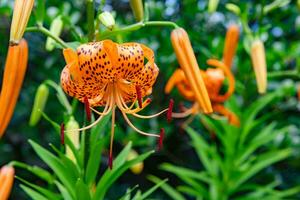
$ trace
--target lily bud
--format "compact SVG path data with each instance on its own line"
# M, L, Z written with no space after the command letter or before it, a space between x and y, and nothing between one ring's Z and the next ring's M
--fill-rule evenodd
M260 40L256 40L252 43L251 48L251 55L252 63L254 70L256 78L258 90L258 92L262 94L266 92L267 86L267 68L265 52L264 45L262 41Z
M210 113L213 111L209 96L206 87L199 69L199 67L189 39L188 35L185 30L181 28L177 28L172 31L171 35L171 39L174 50L179 63L195 95L196 100L204 113Z
M79 140L80 134L78 130L79 129L79 125L77 121L73 118L75 117L71 117L67 123L66 126L65 136L69 138L69 140L73 143L74 147L78 149L80 145ZM76 160L75 157L72 151L68 145L66 147L66 156L72 160L75 164Z
M219 0L209 0L208 5L208 12L211 13L215 12L218 6L219 2Z
M138 20L138 22L143 20L144 19L144 15L143 2L142 0L130 0L130 5L131 7L136 20L137 22Z
M102 13L98 16L98 17L101 23L106 27L111 30L114 28L115 24L115 20L111 13L106 11Z
M136 174L140 174L143 170L144 166L143 162L139 162L141 163L138 163L130 167L130 169L132 172L132 173ZM131 150L128 155L127 158L128 161L132 160L138 157L138 153L134 150Z
M15 44L19 43L19 42L23 36L24 32L28 22L33 6L34 2L34 0L15 0L14 8L13 12L13 16L11 25L10 36L10 43Z
M7 200L9 196L13 185L14 179L15 169L11 166L6 165L8 166L3 166L0 170L0 199L5 200Z
M14 45L10 45L8 50L3 77L2 84L0 99L0 139L3 134L9 123L12 116L20 91L23 81L25 73L27 68L28 52L28 46L26 40L22 39L19 44Z
M41 84L38 88L35 97L34 104L32 110L30 119L29 124L30 126L34 126L38 123L40 119L49 95L49 91L48 87L44 84Z
M49 30L52 34L54 36L59 37L63 29L63 23L62 18L63 17L59 16L55 18L52 22L50 26L50 30ZM51 37L47 37L46 46L46 50L51 51L55 48L55 43L56 43Z
M223 53L223 61L225 65L229 68L231 68L234 56L237 48L239 36L239 28L238 26L233 24L229 26L227 31L225 41Z
M236 5L231 3L227 3L225 6L227 10L231 11L232 12L238 16L239 16L241 12L240 8Z

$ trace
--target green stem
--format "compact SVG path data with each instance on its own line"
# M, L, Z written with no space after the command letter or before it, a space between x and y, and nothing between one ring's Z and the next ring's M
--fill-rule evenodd
M138 30L141 28L149 26L170 26L174 28L178 28L179 27L176 23L168 21L151 21L143 22L144 21L120 28L115 29L112 31L106 31L102 33L97 34L97 40L100 40L111 37L112 36L123 33Z
M69 46L60 38L52 34L49 30L42 26L37 26L33 27L30 27L26 28L26 32L38 32L42 33L47 36L53 39L54 40L64 48L69 48Z
M87 0L87 17L88 33L88 39L89 41L93 41L94 40L95 28L94 23L95 13L94 4L94 0Z
M288 70L286 71L282 71L268 72L268 78L281 78L285 77L289 78L287 77L291 78L300 79L300 72L299 72L296 70Z

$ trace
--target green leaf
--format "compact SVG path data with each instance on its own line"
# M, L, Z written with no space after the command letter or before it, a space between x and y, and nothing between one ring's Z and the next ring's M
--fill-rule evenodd
M166 183L162 183L164 184L160 185L161 189L173 199L176 200L185 200L185 198L175 189L168 184ZM162 180L154 176L150 175L146 178L149 180L155 183L155 184L159 184Z
M285 159L291 155L292 151L291 149L285 149L281 150L278 150L269 152L262 154L259 155L255 160L253 164L250 163L248 169L243 170L237 177L237 178L234 182L233 186L233 190L235 190L242 184L250 178L256 174L263 169L275 163L284 159Z
M149 196L156 190L161 186L166 183L168 179L164 179L166 180L162 180L158 183L152 187L142 194L140 198L139 199L139 200L143 200L147 198Z
M52 192L53 191L48 190L37 185L33 184L29 182L24 179L20 178L21 177L16 176L16 178L25 184L38 192L42 195L49 199L54 200L59 200L61 199L60 195L57 194Z
M166 163L163 164L159 167L164 170L172 173L178 176L182 176L191 178L196 179L197 179L206 183L210 183L210 179L206 172L198 172L187 168L181 167L179 167Z
M131 147L131 144L128 144L125 148L119 155L116 160L116 165L112 170L108 169L107 169L105 173L100 180L97 185L95 194L93 199L95 200L99 200L103 199L107 191L114 182L127 170L132 166L140 162L141 162L151 155L155 151L151 151L143 154L129 161L123 162L121 162L122 160L127 158L128 153L124 153L129 150L131 149L126 148L127 146ZM118 163L117 164L117 159L119 159Z
M104 140L98 140L91 151L89 156L87 165L86 170L85 179L87 184L90 186L95 182L95 179L99 169L100 165L101 158L101 154L103 147Z
M42 147L36 143L31 140L29 140L29 142L39 157L51 168L67 189L73 198L74 197L75 197L74 185L75 185L76 180L72 179L72 175L69 171L69 169L65 167L61 161L55 156L47 150Z
M64 200L73 200L73 199L70 194L67 190L60 182L56 181L55 180L55 184L59 190Z
M84 183L82 179L78 179L76 185L76 192L77 200L90 200L91 198L89 191L89 190L88 186Z
M30 196L32 200L52 200L45 197L39 193L26 186L21 184L20 187L24 190L26 194Z

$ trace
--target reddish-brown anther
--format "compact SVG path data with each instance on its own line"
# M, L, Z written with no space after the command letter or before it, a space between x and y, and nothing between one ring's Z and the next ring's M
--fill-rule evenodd
M139 107L142 108L142 102L141 87L138 85L135 86L136 90L136 93Z
M158 139L158 150L161 150L163 147L163 142L165 134L165 132L164 128L161 128L160 133L160 137Z
M170 98L169 105L167 113L167 120L169 124L172 120L172 114L174 105L174 101L175 100L171 99Z
M84 100L84 102L86 114L87 120L88 121L90 122L91 120L91 111L89 102L87 97L85 95Z
M112 170L113 166L113 155L111 154L109 154L108 165L111 170Z
M60 130L60 135L61 139L60 137L61 141L61 144L64 145L65 143L65 137L64 139L65 135L64 137L65 126L64 123L61 123Z

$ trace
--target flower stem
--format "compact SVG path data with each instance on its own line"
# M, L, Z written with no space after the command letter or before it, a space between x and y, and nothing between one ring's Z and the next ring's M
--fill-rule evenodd
M42 26L33 26L35 27L30 27L26 28L25 32L38 32L42 33L47 36L53 39L54 40L64 48L69 48L69 46L60 38L52 34L49 30Z
M300 79L300 73L296 70L289 70L285 71L280 71L268 72L268 78L280 78L287 77L296 79Z
M97 40L101 40L107 38L108 38L114 35L133 31L138 30L141 28L149 26L170 26L174 28L178 28L179 27L176 23L169 21L150 21L144 22L143 21L127 26L115 29L112 31L106 31L102 33L97 34Z
M95 28L94 23L95 13L94 4L94 0L87 0L87 7L86 5L87 11L87 17L88 33L88 39L89 41L93 41L94 40Z

